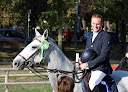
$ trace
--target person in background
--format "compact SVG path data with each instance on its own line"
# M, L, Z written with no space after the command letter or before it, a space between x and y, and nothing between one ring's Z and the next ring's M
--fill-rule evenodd
M1 25L1 28L3 28L3 25Z
M68 76L63 76L59 78L58 83L58 91L56 92L74 92L74 88L75 84L73 78L72 78Z
M20 31L19 27L20 23L18 21L15 26L14 25L13 30L21 32Z
M9 28L12 29L13 29L13 26L10 22L9 24Z
M66 33L66 41L70 41L69 42L72 40L72 34L70 28L68 26Z
M91 22L91 26L93 30L93 34L89 35L88 39L87 37L86 46L86 50L87 48L89 49L93 49L98 55L98 57L94 59L89 61L90 62L82 63L80 58L79 60L79 68L82 70L86 69L90 69L91 71L91 76L89 80L89 87L91 91L92 92L99 92L98 84L100 83L105 76L110 74L112 71L111 64L110 66L109 59L109 55L112 44L111 40L111 36L105 31L102 30L103 23L103 19L101 15L97 14L93 14L95 15L92 15Z
M4 28L10 28L9 25L5 25Z
M84 31L83 27L80 27L80 31L81 29L80 34L80 39L81 41L84 37L84 35L85 29Z

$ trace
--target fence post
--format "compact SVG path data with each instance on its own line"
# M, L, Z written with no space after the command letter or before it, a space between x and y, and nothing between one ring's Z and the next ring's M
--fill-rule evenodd
M75 64L76 68L79 68L79 63L78 65L79 57L79 53L76 53L76 62L78 63Z
M5 83L8 83L8 79L9 71L5 71ZM8 85L5 85L5 92L8 92Z

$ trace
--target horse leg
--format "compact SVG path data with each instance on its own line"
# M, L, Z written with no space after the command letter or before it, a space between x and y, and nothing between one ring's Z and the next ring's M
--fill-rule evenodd
M52 89L53 89L53 92L57 92L57 87L58 89L57 84L57 77L55 73L48 72L49 81L50 81Z

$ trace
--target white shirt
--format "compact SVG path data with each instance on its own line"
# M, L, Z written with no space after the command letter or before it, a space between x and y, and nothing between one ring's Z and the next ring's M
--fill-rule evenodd
M92 43L98 34L102 29L98 32L96 33L93 32Z

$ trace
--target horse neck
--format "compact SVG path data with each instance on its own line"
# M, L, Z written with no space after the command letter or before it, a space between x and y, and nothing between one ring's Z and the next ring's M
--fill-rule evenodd
M55 43L54 46L52 42L53 47L52 45L49 49L51 51L49 55L49 59L48 68L52 68L57 69L66 70L70 71L68 70L73 70L73 64L72 63L64 54L58 47Z

